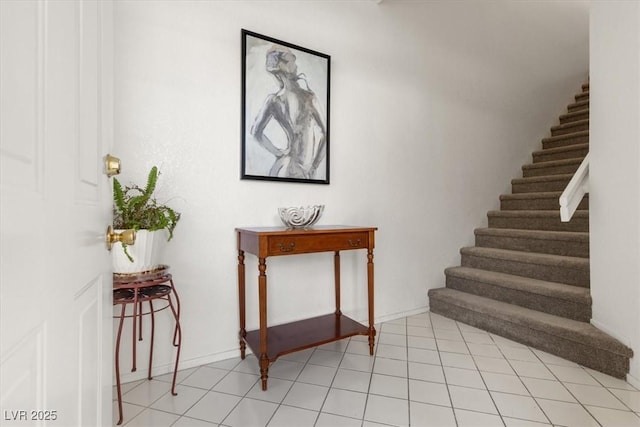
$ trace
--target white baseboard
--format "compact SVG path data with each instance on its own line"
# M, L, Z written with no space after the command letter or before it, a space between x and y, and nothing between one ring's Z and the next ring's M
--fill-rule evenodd
M640 389L640 378L638 378L630 374L627 374L626 379L626 381L637 389Z

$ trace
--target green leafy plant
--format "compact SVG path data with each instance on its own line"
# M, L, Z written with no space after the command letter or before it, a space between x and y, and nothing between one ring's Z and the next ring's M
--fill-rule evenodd
M164 229L168 230L168 240L172 239L174 230L180 218L181 214L168 206L160 203L153 197L159 175L158 167L153 166L148 175L146 184L144 188L134 184L124 187L115 177L113 181L113 196L114 200L113 215L113 225L115 229L127 229L155 231ZM133 259L127 250L127 244L122 244L126 255L132 263Z

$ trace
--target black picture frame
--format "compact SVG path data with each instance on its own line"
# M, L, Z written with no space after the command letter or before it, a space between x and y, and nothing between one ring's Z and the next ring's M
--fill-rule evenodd
M242 29L242 99L241 179L322 184L330 184L330 171L329 116L330 106L330 56L316 51L247 30Z

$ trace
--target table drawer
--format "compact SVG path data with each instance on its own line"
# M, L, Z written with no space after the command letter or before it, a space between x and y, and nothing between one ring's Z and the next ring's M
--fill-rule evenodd
M327 235L320 238L316 235L276 236L270 237L268 244L268 256L309 253L317 252L351 250L368 248L369 243L369 236L368 232L355 232L351 233L343 233Z

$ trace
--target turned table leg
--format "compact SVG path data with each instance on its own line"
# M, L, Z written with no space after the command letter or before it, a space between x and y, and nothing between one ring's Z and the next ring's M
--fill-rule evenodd
M239 319L240 323L239 338L241 357L241 359L245 359L246 347L245 340L246 336L245 293L245 274L244 251L240 250L238 252L238 281L239 303Z
M268 371L269 363L267 343L267 291L266 260L265 258L259 258L259 276L258 280L259 296L259 312L260 334L260 369L262 385L262 390L266 390L267 388Z

